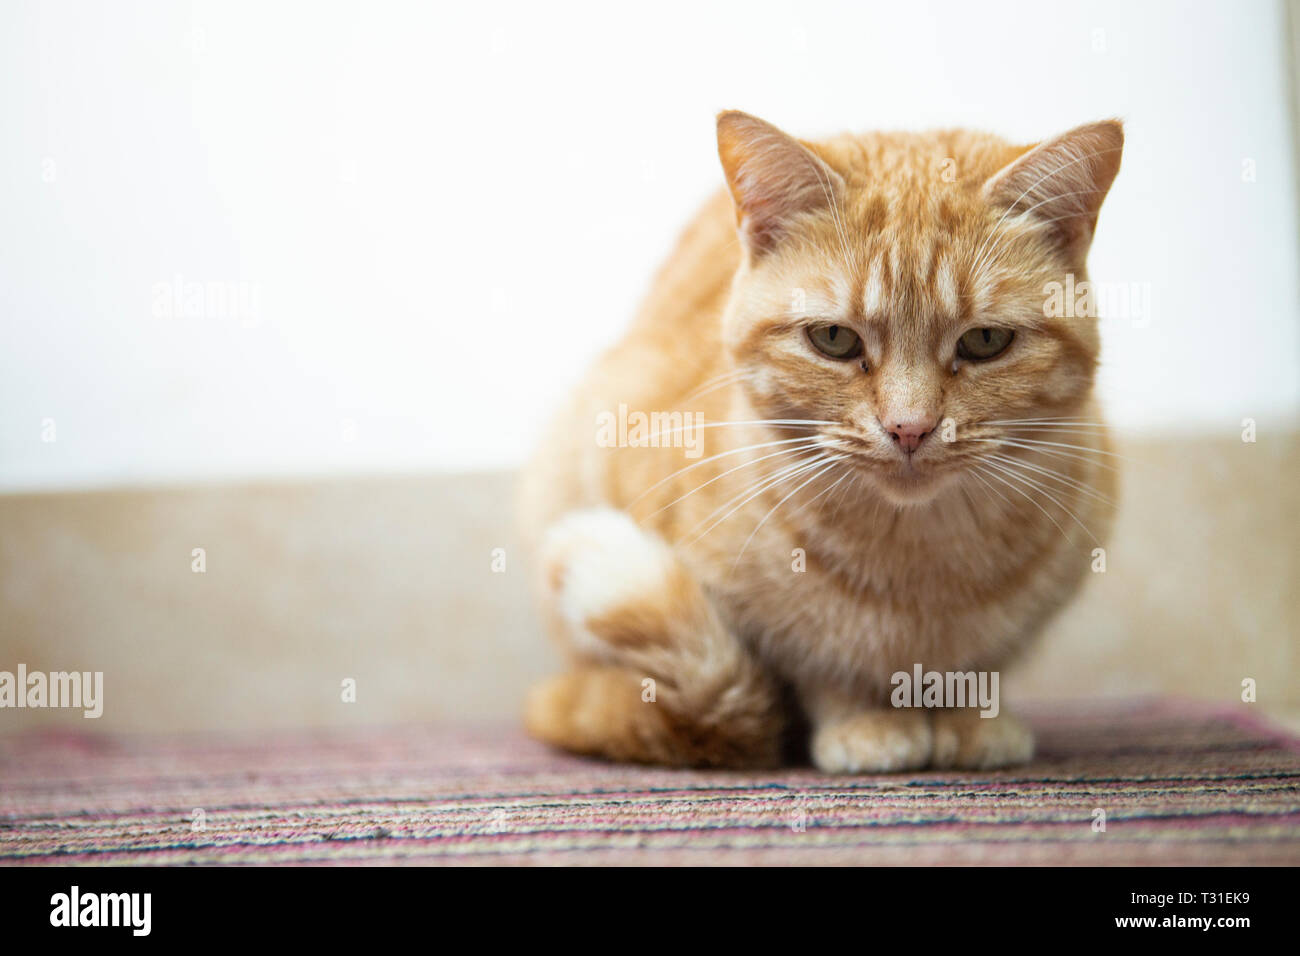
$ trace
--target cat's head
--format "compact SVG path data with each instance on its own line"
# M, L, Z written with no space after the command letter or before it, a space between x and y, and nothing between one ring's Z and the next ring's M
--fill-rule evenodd
M724 320L724 338L752 407L762 418L813 420L887 497L899 504L925 502L986 449L977 442L955 440L1011 422L1075 415L1090 398L1099 349L1096 321L1087 307L1062 310L1060 292L1086 280L1085 259L1103 199L1119 169L1124 133L1116 120L1089 124L1034 146L1014 146L990 135L963 131L847 136L816 143L801 142L747 113L727 112L718 117L719 151L735 205L744 254Z

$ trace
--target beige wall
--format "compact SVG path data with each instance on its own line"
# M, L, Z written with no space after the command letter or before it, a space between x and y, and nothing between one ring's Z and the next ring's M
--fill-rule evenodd
M511 529L512 483L504 474L0 497L0 670L99 670L105 673L105 715L97 722L68 711L0 710L0 732L58 724L97 729L165 730L511 717L528 680L555 664L527 602L527 577ZM1300 526L1300 438L1262 435L1255 445L1231 439L1129 441L1120 521L1108 553L1108 571L1091 579L1081 597L1005 685L1007 695L1047 697L1159 692L1235 701L1244 676L1258 680L1261 706L1271 709L1300 706L1296 659L1300 596L1295 534ZM347 676L358 680L358 703L340 702L340 682ZM191 551L206 548L207 573L191 572ZM491 571L492 550L506 548L506 572Z

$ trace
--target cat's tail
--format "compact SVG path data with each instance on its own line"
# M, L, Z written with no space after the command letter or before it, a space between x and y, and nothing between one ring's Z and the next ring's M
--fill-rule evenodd
M725 628L700 585L663 540L645 531L624 513L607 508L569 513L549 529L542 544L543 585L552 623L574 664L573 669L534 687L525 704L525 724L532 736L570 751L613 759L683 766L771 766L780 761L783 713L778 689L733 634Z

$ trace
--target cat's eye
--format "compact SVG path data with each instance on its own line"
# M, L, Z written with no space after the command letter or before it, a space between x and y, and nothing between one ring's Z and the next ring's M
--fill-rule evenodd
M963 359L977 361L990 359L1002 353L1010 344L1015 334L1011 329L995 328L975 328L969 330L962 335L957 344L957 354Z
M809 328L808 337L816 349L829 357L840 360L846 360L855 358L862 353L862 340L854 331L842 325L823 325Z

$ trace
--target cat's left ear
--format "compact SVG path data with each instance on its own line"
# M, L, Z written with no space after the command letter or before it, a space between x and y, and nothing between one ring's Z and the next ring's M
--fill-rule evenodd
M843 193L845 186L843 178L807 147L776 127L758 118L739 111L726 111L717 116L718 151L735 205L741 237L751 255L760 256L775 246L800 216L830 207Z
M1101 204L1119 170L1124 138L1122 124L1117 120L1108 120L1078 127L1030 149L991 177L983 187L985 196L990 203L1011 213L1028 213L1049 226L1053 237L1068 254L1085 255L1092 239Z

